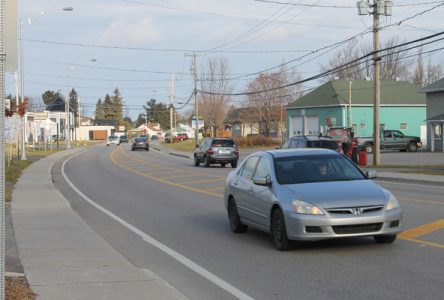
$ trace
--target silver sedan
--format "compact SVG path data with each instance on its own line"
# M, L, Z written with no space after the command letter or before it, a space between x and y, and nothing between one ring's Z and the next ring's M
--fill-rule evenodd
M402 220L401 209L394 195L369 179L376 177L376 171L363 172L350 160L341 154L325 149L291 149L287 150L273 150L256 152L247 157L239 167L228 175L224 193L225 203L231 228L234 233L245 232L249 226L269 232L277 249L287 251L290 247L290 240L305 240L312 241L335 238L372 236L379 243L392 243L401 230Z

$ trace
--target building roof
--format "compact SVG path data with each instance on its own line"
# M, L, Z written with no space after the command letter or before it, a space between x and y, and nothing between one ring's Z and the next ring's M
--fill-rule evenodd
M431 122L435 122L437 121L444 122L444 114L440 114L440 115L433 116L426 119L428 120L425 121Z
M439 92L444 91L444 78L441 78L441 79L431 84L424 88L419 90L419 92L429 93L434 92Z
M349 80L334 80L324 84L287 106L288 109L293 108L331 106L337 106L348 105L349 101ZM426 96L417 92L418 86L405 81L381 81L381 105L426 105ZM373 105L374 101L373 81L361 80L353 80L351 89L352 93L352 105Z

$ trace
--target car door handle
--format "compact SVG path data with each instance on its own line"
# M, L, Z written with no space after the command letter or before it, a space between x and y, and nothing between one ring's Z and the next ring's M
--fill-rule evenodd
M237 186L238 184L238 182L233 182L233 185Z
M249 190L249 192L254 192L254 188L252 187L250 187Z

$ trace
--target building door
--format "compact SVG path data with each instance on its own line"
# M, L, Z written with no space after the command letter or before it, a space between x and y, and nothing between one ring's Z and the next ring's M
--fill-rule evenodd
M319 125L319 117L317 116L309 116L311 117L306 117L306 121L305 132L306 135L319 135L320 126Z
M303 127L303 117L301 116L297 117L290 117L289 120L289 124L288 137L296 136L300 136L304 134Z

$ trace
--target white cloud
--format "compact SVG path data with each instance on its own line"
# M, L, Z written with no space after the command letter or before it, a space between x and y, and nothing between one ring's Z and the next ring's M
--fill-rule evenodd
M130 22L124 18L119 18L110 25L105 31L98 39L98 42L105 44L117 44L117 43L121 45L125 43L128 44L141 44L160 41L162 37L161 33L155 28L154 22L150 19L144 19L132 22Z

